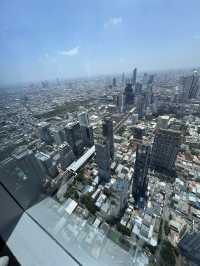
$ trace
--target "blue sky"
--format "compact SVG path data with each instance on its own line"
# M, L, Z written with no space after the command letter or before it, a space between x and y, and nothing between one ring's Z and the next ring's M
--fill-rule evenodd
M0 0L0 84L34 80L88 76L99 74L113 73L131 70L135 66L143 70L154 70L198 66L200 61L200 0L195 0Z

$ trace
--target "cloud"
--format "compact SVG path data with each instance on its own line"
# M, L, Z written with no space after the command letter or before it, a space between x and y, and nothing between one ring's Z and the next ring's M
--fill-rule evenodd
M45 53L44 55L38 58L38 62L41 63L55 63L57 60L57 56L56 55L52 55L48 53Z
M122 17L113 17L109 18L104 24L104 27L115 26L122 23L123 21Z
M68 50L64 50L58 51L51 53L47 53L47 52L42 55L44 56L41 56L38 60L38 62L43 63L54 63L59 60L61 55L64 56L74 56L78 54L79 52L80 48L81 47L77 46L73 48Z
M74 56L78 54L79 52L80 47L78 46L77 46L73 48L68 50L64 50L59 52L60 55L70 56Z

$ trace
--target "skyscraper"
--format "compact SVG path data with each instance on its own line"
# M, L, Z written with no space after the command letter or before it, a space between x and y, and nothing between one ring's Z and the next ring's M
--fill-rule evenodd
M154 75L150 75L148 81L149 86L151 84L153 84L154 80Z
M39 136L41 139L43 141L48 144L51 144L53 139L52 139L49 128L50 126L50 124L46 122L41 122L39 123L38 123L37 127L39 135Z
M114 88L117 87L117 84L115 76L113 79L112 85Z
M46 175L51 176L53 178L57 176L59 172L58 171L57 166L57 162L51 158L52 157L48 154L43 153L45 152L40 152L38 151L35 155L35 156L40 164Z
M123 71L122 76L122 86L126 85L125 84L125 73Z
M96 155L96 160L98 168L99 176L100 180L104 182L108 182L110 179L110 153L108 143L104 140L106 139L98 139L98 141L95 145Z
M189 263L190 261L190 265L200 265L200 252L199 254L200 246L200 232L195 232L187 232L180 241L178 245L179 250L182 256L186 257Z
M140 119L144 117L145 113L145 95L143 94L139 95L136 97L136 111L138 114L138 118Z
M137 68L134 68L133 73L132 79L132 83L133 87L135 87L137 78Z
M51 132L54 142L58 145L62 144L66 139L66 138L65 134L64 129L59 128L55 128L51 130Z
M144 127L140 125L137 125L132 127L132 131L134 138L138 140L142 140L143 139L144 131L145 133L145 128Z
M152 150L151 163L151 167L156 169L158 170L162 170L173 171L175 166L176 157L179 150L180 145L181 141L181 133L182 132L169 129L157 129L155 136Z
M142 202L143 204L146 197L146 196L148 184L148 180L147 176L150 163L150 155L151 149L150 145L140 144L137 145L136 155L136 159L134 168L133 181L132 191L135 202L135 203L140 205Z
M78 114L78 118L80 126L80 127L82 138L84 145L89 147L93 145L94 142L93 137L93 128L90 126L88 114L87 112L81 112L83 113Z
M183 102L184 102L190 99L195 98L197 97L199 90L200 85L199 84L199 76L197 71L194 71L192 75L184 77L181 77L180 81L182 89L182 97L181 97Z
M59 160L61 167L62 170L66 170L67 167L75 160L75 156L73 152L71 147L70 146L67 142L65 142L59 146L59 148L60 160Z
M80 127L81 130L82 138L84 146L91 147L94 143L93 130L92 126L87 126L89 127L83 126Z
M109 117L104 117L102 125L102 130L103 136L104 136L107 143L108 143L109 151L111 159L115 158L114 157L114 148L113 131L113 122L111 118Z
M78 118L80 126L89 127L89 119L88 114L85 110L85 112L82 112L78 114Z
M144 73L142 82L144 85L148 83L149 77L147 73Z
M131 83L127 83L124 91L124 104L127 111L129 108L130 107L134 104L134 95L132 85Z
M141 95L142 91L142 84L138 82L135 84L135 94L136 96Z
M119 93L117 96L116 104L118 108L119 112L123 112L124 110L124 94L123 93Z
M82 137L80 126L78 122L72 122L74 123L69 123L65 128L65 130L67 141L71 147L75 156L79 156L83 153L84 149L84 147Z
M169 122L170 116L166 115L164 116L159 116L157 119L157 128L160 128L167 129L169 125Z
M129 191L129 180L127 176L128 175L122 174L120 175L118 175L115 182L112 186L112 192L110 198L110 213L112 217L117 217L127 204L128 197Z

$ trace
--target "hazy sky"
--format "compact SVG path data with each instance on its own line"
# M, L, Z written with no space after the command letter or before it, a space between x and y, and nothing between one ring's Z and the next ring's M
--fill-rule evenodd
M54 78L58 77L63 78L126 71L136 66L140 69L146 70L197 66L200 62L200 0L0 0L0 84Z

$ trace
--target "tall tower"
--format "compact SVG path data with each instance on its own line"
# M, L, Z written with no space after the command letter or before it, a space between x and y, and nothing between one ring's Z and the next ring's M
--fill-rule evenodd
M148 80L148 84L153 84L154 80L154 75L152 75L154 74L150 75Z
M197 71L193 71L193 74L189 76L183 77L181 77L180 81L182 88L182 101L184 102L190 99L195 98L197 97L199 90L200 85L199 84L199 76Z
M151 167L157 169L157 170L161 170L163 169L169 171L173 171L175 166L176 157L180 147L181 141L181 133L182 132L169 129L157 129L156 135L155 136L152 150L152 154Z
M139 95L136 97L136 110L138 114L138 118L140 119L144 117L145 113L145 95L143 94Z
M57 168L57 164L56 160L52 159L50 155L43 152L37 151L35 155L35 156L37 159L40 165L46 174L47 175L53 178L57 176L59 173Z
M147 189L148 185L148 180L147 176L150 163L150 155L151 149L150 145L138 144L137 147L136 155L136 159L134 168L133 181L132 191L134 199L135 199L135 203L140 205L140 203L144 203L144 201L146 198Z
M81 132L80 126L78 122L72 122L74 123L69 123L65 128L65 132L67 140L67 141L71 147L75 155L75 156L79 156L83 153L84 149L83 149L84 147Z
M80 126L90 127L89 126L89 120L88 113L86 112L82 112L78 114L78 118Z
M134 95L132 85L131 83L127 83L124 91L124 100L125 108L128 109L128 107L132 106L134 103Z
M138 82L135 84L135 95L138 96L142 93L142 84Z
M112 85L115 89L117 86L117 84L115 76L113 79Z
M113 122L111 118L109 117L105 117L103 121L102 128L103 137L104 137L108 144L110 156L112 160L114 157L114 148L113 131Z
M52 139L49 128L50 126L50 124L46 122L41 122L37 124L37 127L39 135L42 141L43 141L48 144L51 144L53 139Z
M125 84L125 73L123 71L122 76L122 81L121 82L123 87Z
M90 126L88 114L87 112L83 112L78 115L78 117L82 138L84 145L89 147L92 146L94 141L93 140L93 128Z
M137 68L134 68L133 73L132 79L132 83L133 87L135 87L137 78Z
M70 146L67 142L64 142L64 143L60 145L58 150L60 155L60 159L59 160L61 167L61 168L64 172L68 166L75 160L75 156L73 152L71 147Z
M103 139L98 139L98 141L95 145L96 155L96 161L97 163L100 180L104 182L108 182L110 179L110 153L108 143L102 138Z
M62 128L55 128L51 130L51 132L54 142L58 145L62 144L65 140L66 136L65 135L64 129Z
M142 82L143 84L144 85L148 83L149 78L147 73L144 73Z

